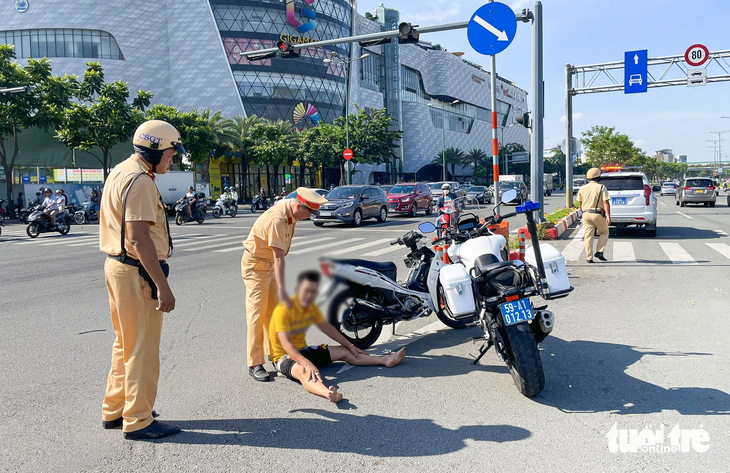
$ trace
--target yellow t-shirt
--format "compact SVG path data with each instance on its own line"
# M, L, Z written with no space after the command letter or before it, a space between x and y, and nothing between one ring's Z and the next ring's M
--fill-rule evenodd
M282 302L276 307L271 318L269 333L271 348L271 353L270 357L271 361L275 363L285 355L286 351L281 344L278 335L281 332L288 332L292 343L298 351L306 347L305 333L311 325L323 323L323 317L321 312L317 305L313 303L305 309L299 303L295 296L292 296L293 308L289 310Z
M119 255L121 251L121 224L123 195L133 177L146 171L134 155L116 166L110 173L105 184L100 204L99 228L100 244L100 250L109 255ZM150 235L157 251L158 260L167 260L169 249L165 207L160 198L156 185L150 177L143 175L138 178L129 190L127 198L125 220L150 222ZM138 259L132 246L127 232L125 236L125 248L130 257Z

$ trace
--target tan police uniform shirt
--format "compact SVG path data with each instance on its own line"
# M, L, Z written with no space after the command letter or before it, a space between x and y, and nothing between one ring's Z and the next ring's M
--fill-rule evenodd
M591 210L604 211L604 202L609 200L610 196L605 186L594 181L590 181L589 183L581 187L578 193L578 200L581 202L583 210Z
M99 223L100 247L101 251L109 255L118 256L121 252L121 227L123 194L133 177L148 170L134 155L118 165L111 171L105 184L101 199ZM151 222L150 235L157 251L158 260L166 260L169 252L169 241L167 231L167 218L164 205L160 199L157 187L149 176L139 176L130 189L127 198L125 220ZM128 238L129 233L125 231L125 248L130 258L138 259Z
M253 256L263 260L270 261L274 261L274 254L272 248L278 248L284 251L284 255L288 253L294 233L295 225L297 221L292 214L290 202L286 201L272 207L259 217L254 224L247 238L243 244L245 248Z

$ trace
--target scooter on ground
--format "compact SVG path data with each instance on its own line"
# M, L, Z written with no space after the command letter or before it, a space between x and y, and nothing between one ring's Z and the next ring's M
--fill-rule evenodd
M54 232L58 231L61 235L65 235L70 231L70 227L73 221L67 210L62 210L57 214L55 219L56 223L54 225L50 216L44 212L45 207L41 205L35 207L33 211L28 217L28 225L26 229L27 235L31 238L36 238L42 233Z

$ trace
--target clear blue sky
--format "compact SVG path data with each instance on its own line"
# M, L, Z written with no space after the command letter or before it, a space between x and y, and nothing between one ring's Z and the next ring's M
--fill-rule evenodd
M543 0L546 98L545 123L546 148L558 144L565 136L565 64L582 65L623 60L624 51L647 49L650 57L681 55L691 44L702 43L711 51L730 50L728 23L730 19L730 0ZM713 161L713 152L708 141L718 138L709 132L730 130L730 119L719 119L721 115L730 116L730 82L720 82L692 88L681 86L653 89L644 94L623 95L623 91L579 96L574 99L574 136L580 138L581 132L595 125L613 126L630 137L637 145L650 155L659 149L670 148L677 154L686 154L690 161ZM386 6L400 10L402 20L423 26L469 19L475 10L487 1L480 0L390 0L383 2ZM516 38L507 50L497 56L497 72L530 92L531 25L519 23ZM468 59L489 68L489 57L478 54L469 46L465 30L422 35L423 39L440 44L452 52L463 51ZM381 0L358 0L358 9L361 14L376 9ZM516 11L533 6L534 0L503 0ZM730 133L723 135L723 159L730 162ZM708 70L708 75L717 75L723 72L714 64ZM675 69L669 78L680 78L679 70Z

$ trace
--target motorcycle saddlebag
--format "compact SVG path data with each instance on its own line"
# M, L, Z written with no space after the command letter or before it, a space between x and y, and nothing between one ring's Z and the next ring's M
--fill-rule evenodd
M457 317L472 314L476 311L475 300L473 292L472 280L464 267L459 264L450 264L442 267L439 273L439 280L443 290L446 305L450 312Z

